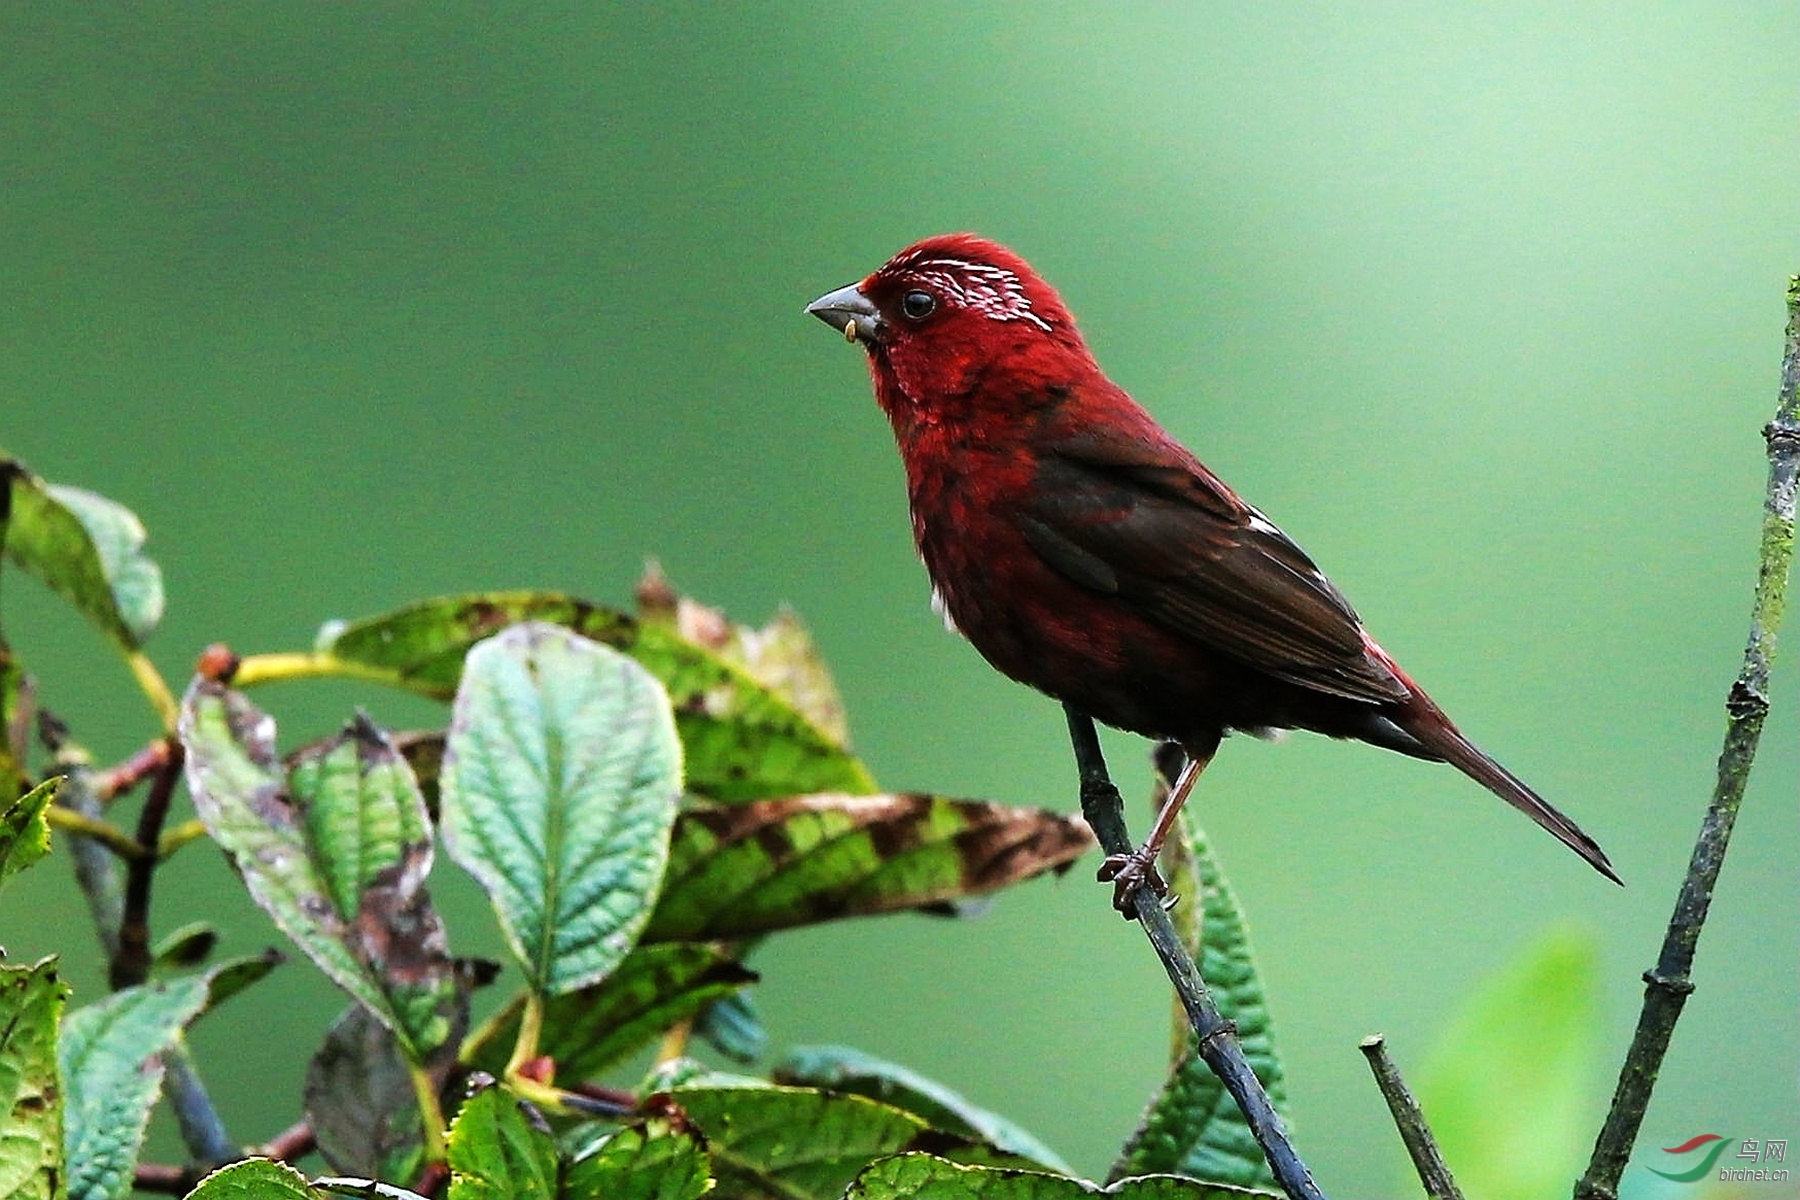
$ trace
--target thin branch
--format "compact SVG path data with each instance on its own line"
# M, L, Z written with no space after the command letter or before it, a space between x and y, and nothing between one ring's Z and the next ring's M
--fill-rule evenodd
M111 962L109 976L112 989L117 990L144 982L148 977L151 961L148 915L154 873L157 866L156 850L182 768L183 756L179 742L170 739L170 752L167 760L155 776L139 818L136 839L142 853L129 864L125 888L123 912L119 927L119 947Z
M140 1162L135 1169L134 1190L179 1196L186 1195L206 1172L192 1167ZM227 1157L234 1160L240 1157L263 1157L291 1163L316 1150L316 1136L310 1124L303 1120L283 1131L260 1147L252 1147L240 1154L235 1150Z
M288 1162L296 1160L315 1150L317 1146L317 1136L309 1121L302 1119L277 1135L254 1152L258 1155Z
M1378 1034L1364 1039L1359 1047L1365 1056L1427 1194L1433 1200L1464 1200L1427 1124L1422 1111L1386 1050L1384 1038Z
M47 824L66 833L88 839L109 851L120 860L130 862L144 856L143 848L131 835L102 818L87 815L73 807L53 807L44 814ZM98 800L97 789L90 789L88 793Z
M1634 1038L1626 1056L1609 1113L1598 1136L1590 1164L1572 1193L1577 1200L1616 1200L1618 1184L1631 1153L1675 1025L1693 985L1689 971L1746 786L1769 705L1768 681L1793 549L1797 478L1800 474L1800 275L1790 278L1785 349L1776 415L1764 429L1770 466L1764 507L1759 574L1743 665L1726 698L1728 722L1714 790L1655 967L1645 973L1646 994Z
M140 1162L135 1168L133 1184L135 1190L183 1197L197 1184L203 1173L189 1168L171 1164L149 1163Z
M109 802L131 791L141 782L163 768L168 761L170 741L164 737L158 737L124 761L112 767L96 773L95 790L101 801Z
M1168 973L1195 1033L1199 1054L1237 1102L1277 1181L1291 1200L1325 1200L1311 1174L1292 1146L1284 1123L1246 1060L1232 1024L1222 1017L1196 967L1157 896L1148 888L1139 888L1131 898L1137 918ZM1110 779L1093 720L1075 708L1064 705L1079 773L1082 811L1102 848L1109 854L1124 854L1134 849L1125 826L1123 800Z

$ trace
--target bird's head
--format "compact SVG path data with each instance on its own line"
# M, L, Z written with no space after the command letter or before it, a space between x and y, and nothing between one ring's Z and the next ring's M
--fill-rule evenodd
M1069 384L1095 368L1072 318L1056 292L1021 257L999 244L966 232L930 237L903 250L863 280L819 297L805 310L866 347L879 401L896 422L929 421L1004 408L1029 407L1056 386Z

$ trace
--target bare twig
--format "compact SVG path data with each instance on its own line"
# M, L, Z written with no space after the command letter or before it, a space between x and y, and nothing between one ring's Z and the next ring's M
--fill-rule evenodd
M1378 1034L1364 1039L1360 1044L1424 1188L1431 1200L1464 1200L1426 1122L1421 1109L1386 1051L1384 1038Z
M232 1161L244 1157L261 1157L292 1163L315 1151L317 1144L316 1135L310 1123L303 1120L287 1128L264 1144L240 1152L234 1148L223 1161ZM140 1162L135 1169L134 1190L181 1196L187 1194L210 1169Z
M182 768L183 756L179 742L169 739L170 749L166 760L156 773L139 818L136 839L142 853L130 862L126 880L123 911L119 927L119 947L111 962L109 976L111 986L116 990L142 983L147 979L151 962L148 914L152 884L157 863L156 850Z
M190 1168L168 1164L140 1162L135 1168L133 1185L135 1190L184 1197L198 1182L204 1173Z
M1646 994L1637 1029L1623 1065L1611 1107L1586 1172L1574 1189L1575 1200L1613 1200L1633 1147L1675 1025L1693 985L1689 972L1769 708L1768 680L1793 549L1797 478L1800 468L1800 275L1789 281L1786 341L1776 416L1763 430L1770 464L1761 541L1760 568L1743 665L1726 698L1728 722L1714 790L1655 967L1645 973Z
M284 1130L255 1151L259 1155L283 1161L293 1162L317 1148L317 1136L310 1122L303 1119Z
M1285 1125L1251 1068L1236 1037L1235 1027L1221 1016L1190 954L1185 948L1159 898L1148 888L1139 888L1131 898L1138 920L1167 971L1195 1034L1198 1053L1239 1105L1278 1182L1292 1200L1325 1200L1311 1174L1290 1143ZM1122 798L1110 779L1093 720L1075 708L1064 705L1080 777L1082 811L1102 848L1109 854L1127 854L1134 848L1126 829Z
M46 812L45 819L52 828L90 840L109 851L121 860L129 862L143 856L143 850L132 836L102 818L89 816L72 807L55 806ZM98 797L91 789L89 794Z
M102 802L109 802L129 792L145 779L150 777L166 765L170 752L170 739L158 737L124 761L112 767L96 773L95 790Z

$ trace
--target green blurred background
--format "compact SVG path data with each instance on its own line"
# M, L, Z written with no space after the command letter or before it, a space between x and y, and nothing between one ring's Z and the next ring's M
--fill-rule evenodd
M1416 1069L1469 993L1555 920L1592 931L1603 974L1586 1127L1596 1128L1705 798L1746 623L1787 274L1800 267L1795 14L1791 4L1393 4L1358 5L185 5L9 6L0 15L0 441L50 478L103 490L144 516L171 600L153 656L176 679L213 639L245 652L304 647L318 624L447 590L550 585L621 603L649 553L688 591L752 620L789 601L811 622L847 697L855 742L885 785L1072 808L1072 771L1056 706L994 675L928 612L896 459L857 355L799 309L925 233L974 228L1014 245L1061 289L1111 374L1317 557L1389 647L1474 736L1599 837L1631 886L1620 890L1454 772L1314 737L1227 746L1198 803L1250 917L1287 1063L1299 1144L1335 1196L1392 1194L1401 1155L1355 1042L1375 1029ZM779 937L757 958L774 1042L841 1040L912 1065L1023 1121L1087 1172L1101 1173L1162 1072L1168 1014L1160 968L1083 868L1008 896L981 922L886 918ZM1773 715L1639 1161L1697 1133L1797 1139L1800 632L1790 630ZM302 1065L342 998L299 963L200 1028L197 1051L239 1138L262 1139L295 1114ZM7 580L5 632L83 739L110 759L152 732L145 710L103 642L33 585ZM11 956L69 951L81 1001L102 987L76 892L56 862L13 885L0 912ZM278 938L205 847L159 876L157 927L216 916L239 953ZM266 694L292 740L326 730L360 702L389 725L431 720L433 706L361 688L311 685ZM466 881L438 873L459 952L500 952ZM1141 742L1110 742L1122 779L1146 778Z

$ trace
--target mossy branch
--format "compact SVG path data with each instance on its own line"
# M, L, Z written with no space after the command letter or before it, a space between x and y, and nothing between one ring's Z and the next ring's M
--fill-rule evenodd
M1672 1033L1688 995L1694 990L1689 971L1746 787L1768 709L1770 670L1794 546L1797 477L1800 469L1800 275L1789 280L1785 349L1775 418L1763 429L1769 460L1758 579L1743 665L1726 699L1727 727L1715 787L1655 966L1644 974L1646 993L1637 1028L1623 1064L1611 1108L1599 1134L1589 1166L1574 1188L1574 1200L1616 1200L1618 1185L1633 1148Z

